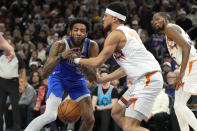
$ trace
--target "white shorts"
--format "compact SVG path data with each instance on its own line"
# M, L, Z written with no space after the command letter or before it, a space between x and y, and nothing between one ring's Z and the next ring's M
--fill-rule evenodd
M140 121L144 119L145 120L147 120L151 115L152 109L155 99L163 87L163 80L161 72L154 72L146 75L141 78L128 89L120 99L118 102L121 106L122 105L125 109L126 107L125 116L134 118L139 120Z
M182 88L183 90L183 91L191 93L194 95L197 95L197 58L191 61L189 61L189 62L186 69L185 73L185 77L184 75L182 82L183 80L183 84L184 83Z

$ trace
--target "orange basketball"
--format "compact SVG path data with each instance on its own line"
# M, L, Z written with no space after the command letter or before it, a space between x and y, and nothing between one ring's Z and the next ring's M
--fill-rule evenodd
M81 115L81 111L80 108L79 103L73 100L67 100L65 101L64 101L59 105L58 110L58 116L61 121L65 123L72 123L77 121L77 119L78 121Z

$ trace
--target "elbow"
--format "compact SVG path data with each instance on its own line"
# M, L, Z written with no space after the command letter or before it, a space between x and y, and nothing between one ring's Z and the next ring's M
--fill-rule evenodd
M185 49L187 53L189 53L191 49L191 47L188 43Z
M47 72L45 68L43 70L43 74L42 75L44 79L48 78L49 74Z

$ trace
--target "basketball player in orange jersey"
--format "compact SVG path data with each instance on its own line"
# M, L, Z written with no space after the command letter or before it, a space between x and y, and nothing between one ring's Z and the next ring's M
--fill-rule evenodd
M74 58L74 63L80 64L92 67L100 67L112 54L120 66L120 68L108 75L102 77L98 77L98 82L102 83L113 80L118 79L127 75L132 80L133 84L125 93L117 103L113 106L112 111L112 116L119 126L125 131L149 131L139 125L143 119L147 120L151 115L152 107L156 97L161 90L163 85L163 81L159 64L151 53L147 51L142 42L139 36L136 31L124 25L126 21L127 12L127 8L124 4L119 2L115 2L108 5L105 12L103 20L103 25L105 29L110 29L110 33L105 40L104 47L100 54L96 57L87 59L79 58Z
M181 66L179 75L177 76L176 85L177 89L175 93L175 98L174 107L176 115L178 119L179 124L181 131L189 131L189 125L196 131L197 131L197 120L194 115L192 111L187 107L187 102L191 96L192 94L196 95L197 93L197 55L196 50L192 44L192 42L190 38L186 32L179 26L175 24L173 24L169 22L170 18L167 14L163 12L160 12L153 15L153 26L155 30L165 34L166 36L166 42L168 49L169 52L172 58Z
M65 39L56 42L51 46L49 56L44 66L43 73L45 77L49 76L48 81L48 91L46 97L47 98L46 105L46 109L44 113L40 116L34 119L27 127L24 131L38 131L45 125L51 122L56 120L57 116L58 107L61 102L64 91L68 92L71 99L78 102L81 110L82 116L83 121L79 130L80 131L92 131L94 123L94 118L90 95L90 91L88 90L85 78L80 66L75 64L71 60L67 59L73 50L75 48L79 48L81 53L80 55L84 57L96 57L99 51L97 43L87 38L89 26L88 22L82 19L73 19L70 24L70 35Z
M12 46L11 47L9 43L8 45L8 42L4 39L2 35L0 35L0 49L1 49L5 51L5 55L6 55L9 61L11 61L15 56L14 48Z

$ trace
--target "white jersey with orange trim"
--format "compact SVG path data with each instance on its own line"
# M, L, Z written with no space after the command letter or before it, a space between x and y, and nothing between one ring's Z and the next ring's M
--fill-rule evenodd
M128 27L124 26L120 26L115 29L123 32L126 38L126 43L124 47L119 51L114 52L114 54L113 55L118 64L122 67L125 72L131 79L133 83L137 82L135 81L149 73L156 71L161 71L161 69L159 64L152 54L148 51L147 50L143 44L139 36L136 31Z
M182 48L177 44L175 42L168 39L166 35L166 41L168 50L171 56L177 63L177 64L181 65L182 61ZM181 30L181 34L183 37L191 47L189 59L189 61L195 60L192 58L197 57L197 55L196 50L192 44L193 44L188 34L179 26L178 26Z
M197 54L196 50L192 44L192 42L189 36L182 28L178 26L181 30L181 34L183 37L191 47L190 52L189 58L187 66L185 70L185 74L182 80L183 84L182 89L187 92L189 92L195 95L197 94L197 62ZM177 44L175 42L170 40L166 37L166 41L168 49L168 50L171 56L177 63L177 64L181 65L182 59L182 48Z

